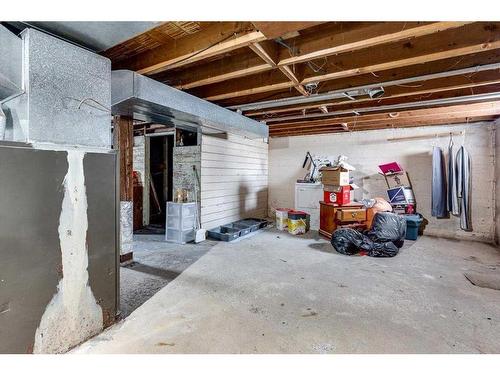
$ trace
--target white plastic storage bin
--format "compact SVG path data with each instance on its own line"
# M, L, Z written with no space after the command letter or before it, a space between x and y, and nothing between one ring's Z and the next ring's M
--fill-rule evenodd
M184 244L195 240L195 233L194 229L186 230L184 231L172 229L167 228L165 234L166 232L166 241L171 242L179 243L180 244Z
M194 240L195 232L195 226L196 222L195 217L197 208L197 204L195 202L189 203L181 203L167 202L166 230L165 235L166 241L179 243L183 244Z

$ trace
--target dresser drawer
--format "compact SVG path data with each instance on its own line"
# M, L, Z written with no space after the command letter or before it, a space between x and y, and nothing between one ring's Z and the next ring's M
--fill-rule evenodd
M366 210L364 209L341 209L336 211L336 219L341 222L348 222L365 221L367 217L366 214Z

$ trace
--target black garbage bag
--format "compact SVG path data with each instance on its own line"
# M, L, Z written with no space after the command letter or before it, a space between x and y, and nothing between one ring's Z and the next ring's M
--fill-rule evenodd
M406 220L403 216L388 212L377 212L373 218L372 227L366 234L371 239L376 242L385 242L392 241L390 242L404 240L406 233Z
M351 228L342 228L335 231L332 236L331 243L337 252L347 255L353 255L363 251L367 252L367 255L374 257L392 257L398 254L399 248L403 246L404 240L406 233L406 221L404 217L392 213L384 212L378 212L374 218L371 230L363 233Z
M364 250L368 251L372 247L373 243L369 238L358 231L350 228L342 228L335 231L332 236L331 241L332 246L336 249L337 252L347 255L352 255L357 254L360 250Z

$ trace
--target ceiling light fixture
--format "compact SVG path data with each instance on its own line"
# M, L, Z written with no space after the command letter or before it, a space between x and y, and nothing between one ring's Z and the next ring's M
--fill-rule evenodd
M385 92L383 87L382 86L380 87L372 88L368 90L368 95L369 95L371 99L378 98L384 95Z

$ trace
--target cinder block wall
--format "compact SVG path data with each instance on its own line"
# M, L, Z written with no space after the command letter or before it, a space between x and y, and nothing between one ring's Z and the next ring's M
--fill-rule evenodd
M294 185L297 178L302 178L307 171L301 168L307 150L314 154L335 157L340 154L348 155L350 163L355 166L354 181L361 188L354 193L356 199L380 196L386 198L386 183L380 174L377 165L397 160L409 173L418 205L418 210L429 222L424 233L446 237L470 239L488 242L494 242L496 227L500 228L500 222L496 222L495 209L496 181L495 160L495 125L491 123L478 124L425 127L323 135L318 135L278 138L271 138L269 145L269 215L274 216L273 209L277 207L294 207ZM471 155L472 163L472 212L473 232L467 232L460 230L458 218L438 219L431 217L431 178L432 148L435 144L442 148L446 157L449 141L448 137L436 138L432 136L424 139L389 142L388 138L438 134L460 131L466 129L465 146ZM463 137L454 136L455 152L462 143Z
M200 190L200 186L195 186L196 181L194 176L193 165L195 165L199 176L201 172L201 146L183 146L181 147L174 147L173 152L173 191L174 197L177 189L189 189L193 195L196 189L197 191L197 199L199 203L201 197Z

